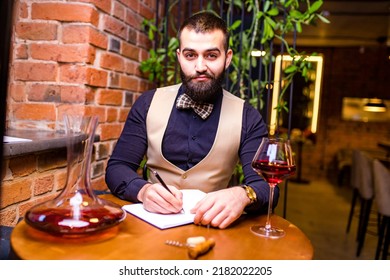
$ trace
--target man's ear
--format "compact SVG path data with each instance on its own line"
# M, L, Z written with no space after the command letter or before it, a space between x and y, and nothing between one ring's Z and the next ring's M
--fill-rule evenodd
M233 52L232 49L228 49L227 53L226 54L225 68L226 70L229 66L231 62L233 56Z
M177 60L179 63L180 65L181 56L181 52L179 47L177 50L176 48L176 52Z

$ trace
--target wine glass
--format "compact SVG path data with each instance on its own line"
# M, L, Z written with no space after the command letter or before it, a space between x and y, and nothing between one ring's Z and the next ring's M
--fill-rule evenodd
M273 205L274 189L277 184L282 182L286 178L295 173L296 167L291 146L289 140L281 138L270 138L264 137L252 161L252 168L268 182L270 189L268 211L266 225L255 225L250 228L252 232L257 235L270 238L277 238L282 237L286 234L282 229L271 226L270 216L273 210Z

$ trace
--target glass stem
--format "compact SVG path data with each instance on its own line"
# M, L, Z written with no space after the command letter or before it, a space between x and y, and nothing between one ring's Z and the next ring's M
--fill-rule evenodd
M266 230L271 230L271 225L270 216L272 212L273 205L273 201L274 193L275 184L269 183L270 188L269 199L268 210L267 219L265 227Z

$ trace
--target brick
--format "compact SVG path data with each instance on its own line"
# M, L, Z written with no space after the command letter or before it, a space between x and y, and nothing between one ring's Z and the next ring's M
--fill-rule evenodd
M96 29L90 26L84 25L67 25L63 27L62 35L62 39L63 43L67 44L78 43L88 43L99 48L106 49L108 42L107 35Z
M96 95L95 93L97 89L98 88L95 88L91 87L86 93L85 100L85 104L88 105L92 105L90 104L94 105L95 103L95 95Z
M109 45L108 50L112 52L119 53L120 51L120 45L121 45L120 41L114 38L111 38L109 41Z
M105 15L103 21L103 26L104 30L110 33L123 39L127 39L127 29L126 25L122 22L112 17Z
M16 34L19 39L30 40L56 40L57 38L57 24L53 23L31 22L20 22L18 23L17 23L15 28Z
M61 169L57 169L54 174L54 182L55 190L57 191L61 190L66 187L67 173L67 169L65 168Z
M27 3L22 3L24 2L20 3L19 4L19 17L22 18L27 18L28 16L28 10Z
M95 50L93 47L86 45L73 45L65 44L67 45L49 44L31 44L30 47L31 58L39 60L46 60L62 62L78 62L93 63L95 56Z
M25 86L24 84L20 84L12 83L10 87L10 91L9 93L13 101L20 102L25 101L26 99L26 95Z
M32 19L56 20L66 22L83 22L90 23L96 26L98 25L99 18L99 14L96 9L88 5L81 4L65 3L32 3L31 10L31 15Z
M121 49L121 54L131 59L138 61L140 52L140 49L137 47L131 44L124 42L122 42Z
M34 184L34 196L40 195L43 194L50 192L54 189L54 176L53 174L49 174L35 179Z
M72 0L70 1L81 2L94 4L97 7L102 10L106 13L110 13L111 9L111 5L113 1L111 0Z
M140 1L124 0L119 0L132 10L138 12L140 8L141 3L140 2Z
M116 90L99 90L97 96L97 103L100 105L111 105L118 106L122 105L123 98L123 94L122 91Z
M143 3L145 6L146 7L152 10L155 10L156 8L156 1L152 0L144 0Z
M110 148L109 143L105 142L106 143L101 143L101 142L96 145L96 153L95 158L98 160L107 159L110 155Z
M84 103L86 99L86 95L87 95L90 89L88 88L77 86L67 86L63 85L65 86L61 86L60 92L61 96L61 101L65 103Z
M85 109L85 115L89 115L89 116L93 115L98 117L99 124L106 121L106 112L105 108L101 107L93 106L86 106ZM97 132L96 132L97 134L99 133ZM99 131L99 126L98 129Z
M92 168L92 173L91 177L94 178L96 178L100 176L104 175L105 167L103 162L93 163L91 170Z
M119 88L120 84L120 75L118 73L110 72L109 76L109 80L108 85L110 88Z
M60 90L60 86L53 84L32 84L29 89L28 92L28 100L31 101L35 101L54 102L59 102L61 101Z
M138 90L139 80L131 76L121 75L120 78L120 88L122 88L128 90L136 91Z
M125 70L125 63L123 57L120 56L116 54L108 53L104 53L101 55L100 62L100 66L103 68L111 70L115 70L120 72L124 72Z
M58 68L56 64L52 63L29 62L15 62L14 66L15 74L15 80L34 81L53 81L56 79Z
M65 64L60 67L60 79L62 82L71 83L81 84L85 84L86 82L87 69L84 67L80 65L72 64Z
M9 207L6 209L0 212L0 225L3 226L15 227L18 221L16 206L14 207Z
M11 170L13 177L21 177L29 175L35 172L36 170L36 159L35 155L28 155L26 156L14 157L10 158L9 163L9 169Z
M86 84L93 86L101 87L105 87L107 86L108 74L106 71L104 71L92 68L88 68L87 71L86 80Z
M116 108L108 108L107 111L107 122L113 122L117 121L118 117L118 109Z
M137 11L140 16L147 19L151 19L154 18L155 8L156 7L151 7L151 4L145 5L140 4L139 9L138 11Z
M133 104L133 93L132 93L128 91L126 91L125 94L125 106L127 107L131 107Z
M85 114L85 108L84 104L64 103L61 104L57 106L58 119L63 119L65 113L66 114L81 114L81 115Z
M125 73L127 74L141 76L139 69L139 63L136 63L132 61L127 60L125 66Z
M38 156L38 168L39 172L41 172L55 169L65 167L67 164L67 152L66 148L61 148L63 149L57 149L54 151L50 151L43 153Z
M28 104L12 104L12 112L15 119L24 120L47 121L55 121L56 119L56 113L55 104L34 104L30 103Z
M137 44L137 31L133 28L129 28L128 31L127 37L128 35L127 41L132 44L135 45Z
M100 140L103 141L120 138L119 137L122 130L122 126L119 124L101 124L100 127L101 131L100 132Z
M3 182L2 186L2 190L0 198L0 209L2 209L10 205L21 202L27 200L32 197L31 187L32 183L31 179L18 179L20 180L16 180L9 182Z
M28 48L26 44L20 44L15 47L15 54L17 59L27 59L28 57Z
M124 108L120 110L119 115L119 120L117 121L124 122L125 122L129 113L130 109L131 108Z
M126 13L126 21L124 21L132 27L138 29L142 26L143 18L133 11L129 10L127 10Z
M125 6L122 4L118 2L114 2L113 16L121 20L122 21L124 21L126 12Z
M144 34L140 32L137 33L137 38L136 43L137 41L137 46L139 46L147 50L152 48L153 46L153 42Z

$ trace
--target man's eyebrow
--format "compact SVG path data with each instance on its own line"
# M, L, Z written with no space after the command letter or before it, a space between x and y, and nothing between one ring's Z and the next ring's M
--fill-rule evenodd
M208 49L204 52L213 52L215 51L220 53L222 51L218 48L210 48L212 49ZM196 50L191 48L185 48L181 51L184 52L188 51L191 52L196 52Z

